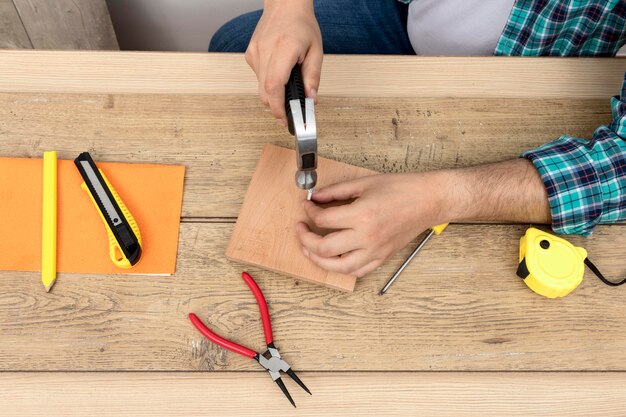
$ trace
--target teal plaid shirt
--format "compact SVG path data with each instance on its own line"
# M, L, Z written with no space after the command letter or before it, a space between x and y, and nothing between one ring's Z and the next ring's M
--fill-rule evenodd
M614 56L626 40L626 0L516 0L493 55L504 56ZM420 0L397 0L406 4Z
M613 122L596 130L591 141L567 136L563 136L536 149L523 153L537 168L545 185L551 209L553 231L558 233L589 235L596 224L607 224L626 219L626 75L621 95L612 99ZM626 0L517 0L514 6L494 52L497 56L614 56L626 40ZM412 0L398 0L409 4Z
M607 224L626 219L626 74L620 97L613 97L612 101L613 123L599 127L594 133L591 141L569 136L563 136L536 149L525 152L521 155L532 161L540 174L546 188L551 209L553 230L558 233L589 235L596 224Z
M513 56L614 56L626 40L626 0L516 0L507 23L498 42L494 55Z

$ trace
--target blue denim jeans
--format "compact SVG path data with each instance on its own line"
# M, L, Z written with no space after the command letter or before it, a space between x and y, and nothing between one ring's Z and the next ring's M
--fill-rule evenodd
M406 30L406 22L408 10L408 6L395 0L314 0L315 13L322 35L324 53L333 54L377 54L410 55L414 54ZM245 52L252 35L263 11L260 10L242 15L226 23L215 33L210 42L209 52Z

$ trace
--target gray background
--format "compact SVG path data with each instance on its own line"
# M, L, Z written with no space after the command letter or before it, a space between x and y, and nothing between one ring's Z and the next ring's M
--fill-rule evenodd
M246 12L263 8L263 0L106 0L109 9L118 40L121 49L165 51L206 51L211 37L220 26L232 18Z

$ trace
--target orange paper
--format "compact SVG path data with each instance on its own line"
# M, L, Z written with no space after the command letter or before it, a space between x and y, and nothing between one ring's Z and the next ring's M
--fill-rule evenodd
M175 270L184 178L184 166L95 162L97 166L103 171L137 222L142 238L142 256L138 264L130 269L124 270L115 266L110 259L108 240L105 226L95 206L86 192L81 189L82 178L72 161L58 160L57 271L73 273L140 274L173 274ZM0 270L37 271L41 270L42 186L43 164L42 159L0 158Z

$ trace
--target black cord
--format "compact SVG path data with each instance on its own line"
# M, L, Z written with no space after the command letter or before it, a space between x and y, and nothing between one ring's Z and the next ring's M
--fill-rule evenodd
M589 268L601 281L607 285L612 286L619 286L625 283L626 283L626 278L619 282L614 282L607 280L593 263L587 258L583 261Z

